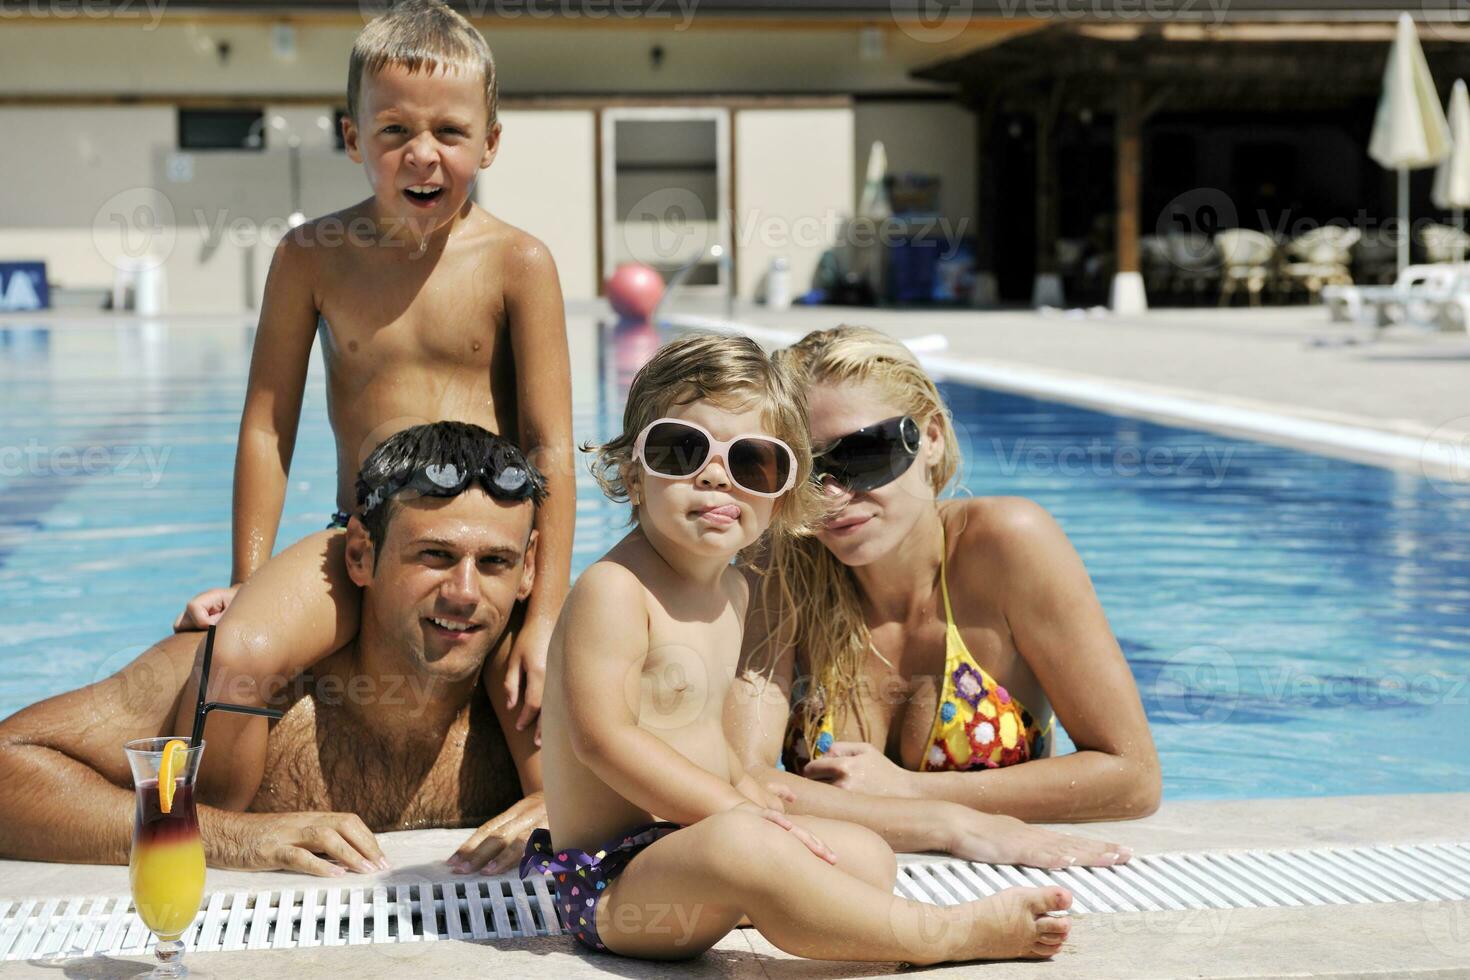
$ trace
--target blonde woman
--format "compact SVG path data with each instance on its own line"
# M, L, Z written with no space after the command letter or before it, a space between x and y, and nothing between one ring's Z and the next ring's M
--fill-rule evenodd
M1152 813L1160 798L1160 770L1138 691L1080 559L1052 516L1032 501L1008 497L938 499L959 471L959 450L949 416L934 384L904 345L874 330L844 327L810 334L776 357L806 383L817 472L833 508L815 534L772 546L752 612L728 723L732 742L761 777L796 794L789 810L863 822L901 850L940 849L979 859L1031 849L1032 864L1057 859L1057 841L1019 823L1125 819ZM1127 859L1127 849L1070 839L1070 856L1092 864ZM1073 754L1052 755L1058 719L1078 748Z

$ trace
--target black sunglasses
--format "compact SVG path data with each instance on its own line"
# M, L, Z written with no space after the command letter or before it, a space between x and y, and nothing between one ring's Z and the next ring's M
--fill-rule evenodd
M473 482L478 482L487 494L496 499L516 501L541 498L545 491L541 479L515 460L497 453L491 460L474 469L462 469L454 464L428 464L399 479L389 481L371 491L363 503L362 512L365 516L396 495L405 491L413 491L424 496L453 497L465 492Z
M908 470L917 456L922 443L920 430L916 421L910 416L899 416L874 423L839 437L814 457L814 477L820 483L828 479L852 493L872 490L892 482Z

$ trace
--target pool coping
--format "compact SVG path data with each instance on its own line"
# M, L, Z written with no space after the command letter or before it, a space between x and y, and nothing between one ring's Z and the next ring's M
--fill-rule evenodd
M915 352L921 363L938 380L953 378L991 388L1175 426L1186 426L1401 471L1415 471L1427 478L1464 484L1470 481L1470 446L1461 432L1426 427L1403 419L1388 424L1381 420L1279 403L1248 399L994 359L979 359L938 353L922 336ZM663 321L673 328L746 336L769 346L786 346L802 338L804 332L684 313Z
M1073 940L1065 953L1049 963L999 963L983 966L983 976L1002 980L1064 980L1319 977L1470 977L1470 901L1086 915L1073 918ZM802 961L774 949L753 930L737 930L696 962L658 965L586 955L568 938L455 942L199 954L191 961L199 976L259 978L262 970L281 970L295 977L331 977L350 971L363 980L380 976L497 974L570 980L613 973L639 977L710 977L815 978L889 975L901 971L897 964L854 964ZM1182 851L1343 847L1370 844L1470 841L1470 793L1426 794L1285 799L1167 802L1153 815L1137 820L1056 827L1129 845L1139 854ZM127 894L127 868L0 861L0 898ZM354 886L443 879L443 860L469 832L439 829L379 835L395 871L370 875L348 875L334 881ZM262 891L320 886L325 880L296 874L209 871L208 891ZM67 976L133 976L146 961L143 956L65 960ZM55 976L58 962L5 963L5 976ZM974 976L981 967L970 964L925 969L923 977ZM902 861L932 860L935 855L903 855Z

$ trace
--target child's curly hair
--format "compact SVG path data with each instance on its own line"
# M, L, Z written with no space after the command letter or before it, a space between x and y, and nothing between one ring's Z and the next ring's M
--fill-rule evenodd
M811 480L812 460L805 396L789 371L776 365L754 341L745 337L698 334L678 338L660 349L637 373L628 392L621 434L604 444L583 444L582 451L596 453L589 468L606 495L615 501L628 501L627 476L635 464L632 452L638 435L650 422L667 415L670 407L704 399L736 411L754 402L760 405L765 433L789 444L798 462L794 488L779 498L770 527L771 536L806 535L827 510L820 488Z

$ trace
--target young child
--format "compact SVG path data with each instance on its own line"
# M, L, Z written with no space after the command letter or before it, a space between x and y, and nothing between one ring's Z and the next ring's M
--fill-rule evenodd
M319 335L327 371L329 415L336 439L339 480L332 528L344 528L354 503L352 479L366 455L388 435L417 424L443 420L468 421L513 439L549 478L549 498L535 520L540 542L535 587L508 655L512 660L503 691L489 691L492 701L512 712L520 699L517 729L530 724L539 708L545 649L568 585L575 503L571 465L570 378L562 295L553 258L541 241L483 211L472 199L475 179L495 159L500 137L495 64L482 35L440 0L404 0L363 29L351 52L343 132L347 154L364 168L373 196L341 212L306 223L280 242L268 276L239 435L234 484L232 588L197 596L175 628L216 622L236 588L272 555L287 485L312 343ZM318 549L302 549L303 601L319 605L323 623L355 624L358 598L340 559L341 531L317 534Z
M765 534L788 535L801 531L821 510L820 492L813 483L804 404L795 385L750 339L697 336L670 343L637 374L628 396L622 434L598 448L594 472L610 497L631 501L635 527L617 546L580 576L562 611L549 649L542 759L549 830L536 830L527 845L520 873L549 872L566 927L588 948L647 958L681 958L700 954L747 917L766 938L788 953L817 958L909 962L1052 956L1067 936L1068 921L1046 914L1068 908L1071 896L1061 888L1010 890L978 902L941 908L895 897L896 858L879 836L855 824L784 814L782 802L745 773L724 735L722 711L739 657L749 584L731 561Z

